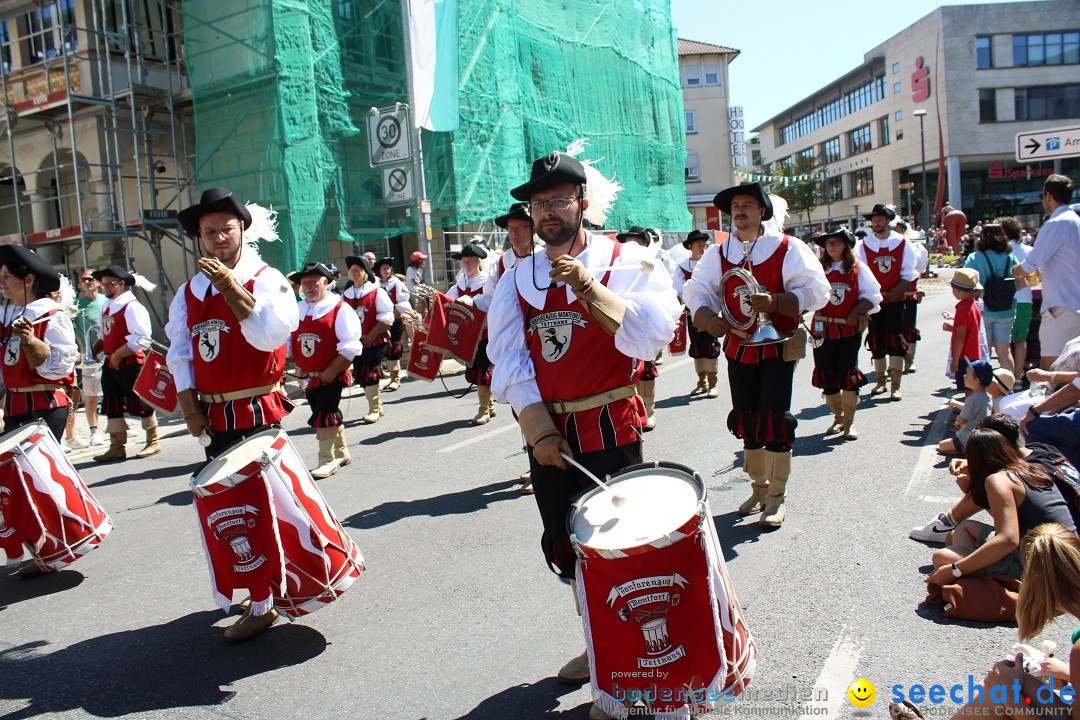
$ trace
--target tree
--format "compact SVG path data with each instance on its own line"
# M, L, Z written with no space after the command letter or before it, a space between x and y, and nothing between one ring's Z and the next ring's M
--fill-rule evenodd
M788 203L789 214L798 217L803 211L807 213L807 227L812 225L811 210L824 202L824 184L814 158L802 155L796 155L791 163L775 163L772 175L784 178L783 180L774 180L770 191L784 198Z

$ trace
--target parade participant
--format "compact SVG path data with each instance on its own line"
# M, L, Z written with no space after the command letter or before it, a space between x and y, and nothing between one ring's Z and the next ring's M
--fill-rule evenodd
M100 291L100 282L93 277L91 269L85 268L80 272L78 287L79 295L76 301L77 313L73 322L76 342L84 364L94 363L94 358L86 344L86 336L89 329L96 326L100 330L101 313L108 301ZM88 444L93 447L107 444L104 435L98 428L98 405L101 393L100 367L82 369L78 373L86 419L90 432ZM75 413L70 413L66 430L68 445L73 448L86 447L75 439Z
M565 153L552 153L533 162L529 181L510 192L515 199L529 202L534 230L547 249L522 260L499 282L489 315L494 392L501 402L510 402L525 438L536 498L544 528L541 544L547 563L561 577L573 580L577 571L565 521L573 497L594 484L583 473L569 465L559 453L565 453L600 477L642 461L641 422L644 408L634 389L640 357L652 357L671 340L680 308L668 275L661 266L644 275L640 267L648 252L632 244L619 244L584 229L582 219L601 225L617 187L588 167ZM569 661L557 674L563 682L582 683L590 678L588 652ZM607 718L594 704L589 718ZM611 266L625 268L614 272L601 269Z
M427 303L415 293L417 284L426 284L426 263L427 255L418 250L411 253L409 266L406 270L406 288L410 293L414 309L422 316L426 313L427 307Z
M4 353L2 365L4 396L4 432L8 433L23 425L40 420L47 424L58 444L61 440L68 415L73 409L70 404L70 392L75 383L74 368L78 352L71 320L58 303L48 296L60 289L60 276L50 265L34 252L19 245L1 245L0 250L0 289L8 302L3 309L3 322L0 328L0 348Z
M815 336L823 339L822 344L813 351L815 367L811 383L822 390L834 418L826 434L841 432L844 439L855 439L859 436L852 424L859 400L859 388L868 382L858 367L858 356L867 316L879 310L881 299L880 286L868 267L854 257L855 238L845 227L814 237L815 243L823 248L824 254L821 261L829 287L829 302L815 314L812 326Z
M319 262L308 262L298 273L304 297L299 306L299 324L290 336L289 349L301 376L307 378L305 394L311 413L307 424L316 429L316 437L319 443L318 467L311 471L312 477L319 479L331 476L340 467L352 462L345 438L340 402L342 391L350 382L349 369L353 360L364 349L360 339L362 332L361 322L356 313L351 312L343 299L330 291L333 275L328 267Z
M368 412L360 419L367 424L374 424L384 414L380 395L381 365L386 356L389 337L388 332L394 320L394 306L388 294L378 285L371 265L365 257L349 256L346 260L348 276L353 285L342 293L343 300L356 312L362 326L359 338L363 346L363 351L352 359L353 374L352 383L363 387L368 403Z
M636 388L644 403L646 417L642 430L649 431L654 429L656 424L655 411L655 382L659 373L656 360L660 358L658 354L657 358L643 359L643 367L637 382ZM627 232L616 234L616 240L620 243L625 243L631 241L649 250L655 262L655 250L651 247L653 239L649 230L639 226L632 226Z
M527 202L513 203L508 212L494 219L495 225L507 231L510 248L502 253L498 261L489 269L488 278L483 294L473 299L478 309L488 312L500 279L511 269L534 252L532 221ZM519 489L522 493L530 494L534 492L531 479L531 471L527 471L518 477L522 485Z
M328 290L334 294L340 295L341 291L338 287L338 282L340 281L341 275L340 271L337 265L333 263L329 263L326 267L330 270L332 277Z
M387 257L376 262L374 270L379 280L380 286L388 295L394 307L394 320L390 328L389 343L386 354L390 378L390 382L382 390L387 391L397 391L400 387L400 363L403 353L403 345L402 340L405 328L403 317L413 317L419 319L419 314L412 310L409 293L405 285L393 272L393 258Z
M902 329L902 334L907 345L903 367L903 374L914 374L917 370L914 361L917 343L921 338L921 333L918 328L918 307L924 294L918 288L918 279L929 269L929 254L924 244L916 240L913 233L909 231L907 223L898 219L895 225L895 230L905 237L915 254L915 269L916 275L912 282L911 291L903 295L904 311Z
M94 347L95 352L104 352L106 359L101 370L101 384L103 392L103 410L108 419L107 428L110 438L110 447L106 452L93 458L95 462L111 462L126 459L127 415L140 418L146 434L146 445L134 455L138 458L146 458L161 452L156 414L133 390L151 344L151 324L149 312L135 297L131 289L136 285L137 276L114 264L94 273L94 277L100 282L104 295L109 301L101 315L102 337ZM157 287L149 284L148 292Z
M890 400L902 399L901 380L907 348L903 333L904 321L904 295L911 292L916 275L916 254L903 236L889 228L896 216L895 209L890 205L876 204L870 213L863 216L871 222L871 232L857 244L855 254L858 260L868 266L880 284L883 297L880 310L870 317L867 343L874 362L876 383L870 394L875 395L885 393L887 380L891 383ZM886 357L888 357L888 377L886 373Z
M743 347L746 334L734 329L720 314L721 304L744 315L766 313L779 333L794 331L802 312L820 310L827 302L829 288L820 261L805 243L763 225L774 216L773 201L759 182L745 182L716 194L714 205L731 216L735 231L724 243L709 247L682 290L696 327L716 337L724 337L723 349L728 361L728 376L733 408L726 421L730 431L744 442L744 467L752 482L752 495L738 507L738 513L746 515L762 512L758 523L765 527L780 527L786 515L785 501L797 421L790 412L795 361L784 360L784 348L778 343L757 347ZM721 279L728 270L740 267L752 273L758 288L748 288L748 297L732 293L727 297L721 297ZM797 354L805 352L805 346L791 349ZM776 220L783 223L783 213Z
M447 291L447 297L467 305L477 305L473 298L480 298L480 304L476 306L482 310L487 301L483 298L484 288L488 280L488 275L482 271L481 260L487 258L487 250L478 242L481 238L475 237L473 241L463 247L461 251L451 255L452 259L459 260L462 266L454 285ZM496 412L491 392L491 362L487 354L488 336L485 330L478 344L470 367L466 369L465 377L468 382L476 385L479 404L478 410L471 422L475 425L487 424Z
M286 355L286 342L298 323L298 305L285 277L260 259L256 245L257 239L277 240L272 213L255 204L242 205L227 188L212 188L203 192L198 203L178 212L178 221L188 235L199 239L205 256L197 260L198 273L179 288L170 307L166 333L172 343L166 359L177 389L177 399L189 432L195 437L208 436L205 452L208 461L244 438L279 423L295 407L281 387ZM278 617L274 608L257 615L250 606L224 634L228 641L248 640L269 628Z
M689 396L704 395L708 398L717 398L719 393L717 382L718 365L717 360L720 353L720 341L708 333L698 329L693 323L688 310L683 310L687 315L687 330L689 337L688 353L694 360L697 383ZM673 275L674 287L681 302L685 302L683 295L683 287L691 277L694 269L706 250L710 239L707 233L694 229L681 244L691 252L690 258L683 261L678 265Z

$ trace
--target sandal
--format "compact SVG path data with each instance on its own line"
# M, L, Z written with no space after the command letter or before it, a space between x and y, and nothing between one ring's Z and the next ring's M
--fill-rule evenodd
M909 701L905 700L902 706L894 702L889 702L889 709L890 717L894 720L919 720L923 718L917 707Z

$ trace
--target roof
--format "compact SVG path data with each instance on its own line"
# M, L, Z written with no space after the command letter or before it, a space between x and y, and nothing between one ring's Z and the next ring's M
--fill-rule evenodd
M720 54L738 56L742 51L728 47L679 38L677 42L678 56L691 55Z

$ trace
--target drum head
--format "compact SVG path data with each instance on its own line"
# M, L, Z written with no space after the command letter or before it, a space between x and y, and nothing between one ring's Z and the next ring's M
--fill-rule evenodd
M281 430L267 430L242 440L230 447L209 463L189 482L193 490L210 485L219 484L229 486L236 485L247 477L234 477L247 466L261 459L264 454L271 456L277 454L270 452L270 447L280 435Z
M705 497L705 487L700 477L689 468L672 463L659 462L632 466L613 476L607 483L614 491L609 493L597 488L583 495L572 507L569 521L571 532L582 545L598 550L620 550L649 544L666 536L681 527L697 513L699 504ZM625 501L619 507L613 504L612 495L622 495Z
M51 434L43 420L37 422L24 425L0 437L0 455L5 454L20 446L31 436L39 432Z

